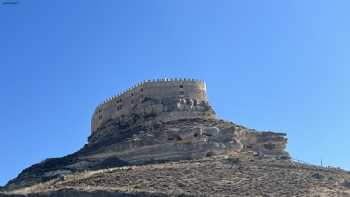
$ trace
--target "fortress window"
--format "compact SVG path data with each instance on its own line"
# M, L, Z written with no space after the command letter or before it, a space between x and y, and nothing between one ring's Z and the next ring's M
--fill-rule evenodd
M141 88L140 91L143 92L143 88Z
M197 106L197 100L194 99L193 101L193 105L196 106Z
M131 96L134 96L133 92L132 94L131 92Z
M101 120L102 119L102 115L98 116L98 119Z
M122 105L118 106L117 105L117 109L118 111L122 109Z
M179 93L180 95L184 95L184 91L180 91Z
M181 88L183 88L183 85L178 86Z

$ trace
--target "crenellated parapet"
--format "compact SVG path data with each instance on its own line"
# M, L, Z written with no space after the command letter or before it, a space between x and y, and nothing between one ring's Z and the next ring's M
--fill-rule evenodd
M197 83L201 83L205 85L203 86L206 86L204 80L191 79L187 78L163 78L159 79L145 80L134 85L129 88L118 93L114 95L109 97L99 104L96 109L111 101L119 98L129 93L129 94L133 92L143 86L147 86L151 85L158 86L162 86L166 87L170 84L190 84L194 82Z
M189 116L196 117L199 112L203 112L207 109L203 109L208 105L208 100L206 90L206 83L202 80L175 78L162 78L164 79L147 80L137 84L126 90L108 98L104 102L97 106L92 118L92 132L97 131L106 121L115 120L122 122L126 122L133 116L142 117L155 116L159 119L164 120L180 118L179 116Z

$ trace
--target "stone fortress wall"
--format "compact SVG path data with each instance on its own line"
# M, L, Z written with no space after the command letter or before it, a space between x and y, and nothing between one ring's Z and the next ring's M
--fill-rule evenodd
M205 115L208 116L208 113L203 113L211 110L208 101L205 82L201 80L187 79L166 79L149 80L142 82L115 96L110 97L97 107L92 118L92 133L96 132L106 122L110 120L114 120L122 122L130 121L130 118L141 117L155 116L162 121L173 120L181 118L194 118ZM209 116L214 114L209 112Z

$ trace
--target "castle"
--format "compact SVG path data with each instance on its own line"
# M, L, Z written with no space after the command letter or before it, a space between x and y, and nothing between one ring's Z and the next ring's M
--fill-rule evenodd
M8 183L7 188L19 188L81 171L102 169L121 166L145 164L184 160L190 160L222 155L241 154L251 154L259 157L263 156L281 159L290 159L289 154L285 150L287 142L286 134L267 131L260 132L234 123L217 118L213 109L208 101L206 84L203 80L183 79L160 79L145 81L115 96L111 97L98 106L92 116L91 128L92 132L83 148L76 152L61 158L48 159L25 170L16 178Z
M208 101L205 82L200 80L184 79L159 79L141 83L116 96L111 97L102 104L97 107L92 119L92 132L87 143L79 151L60 158L53 158L47 159L24 170L4 187L0 189L0 196L16 197L71 196L199 196L207 195L234 196L308 196L311 190L320 191L327 196L349 196L338 193L350 189L350 175L344 171L337 169L322 168L294 162L285 149L287 142L286 134L267 131L258 131L227 121L216 118L213 110Z
M187 79L165 79L148 80L138 84L127 90L115 96L110 97L97 107L93 115L91 126L92 133L98 132L105 123L112 120L120 123L121 124L135 124L137 121L145 123L149 117L154 121L167 121L187 118L210 117L214 117L214 113L211 109L208 101L205 82L201 80Z

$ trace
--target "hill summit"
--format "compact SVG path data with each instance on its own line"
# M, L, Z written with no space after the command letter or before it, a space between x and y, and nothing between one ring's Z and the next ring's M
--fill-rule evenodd
M284 196L313 194L332 195L349 195L350 177L348 173L339 169L318 167L295 162L285 150L287 142L286 134L267 131L258 131L217 118L214 110L208 100L205 81L189 79L160 79L144 81L123 92L109 98L99 105L93 114L91 124L91 134L88 139L88 143L79 151L61 158L51 158L23 170L16 178L12 180L3 188L3 196L235 196L262 196L271 195Z

